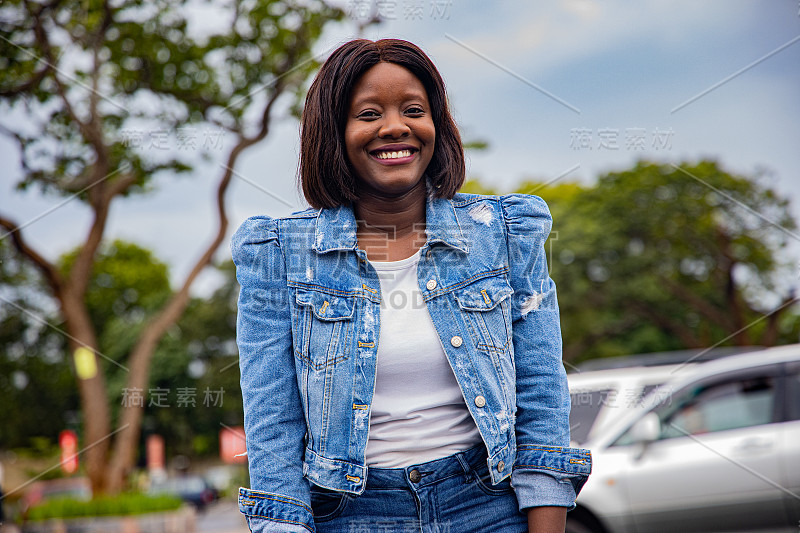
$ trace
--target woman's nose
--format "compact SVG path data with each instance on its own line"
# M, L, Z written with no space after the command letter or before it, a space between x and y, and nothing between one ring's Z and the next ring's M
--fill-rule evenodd
M402 114L395 112L389 112L384 115L384 121L379 131L379 137L386 137L397 138L409 134L411 130L406 123Z

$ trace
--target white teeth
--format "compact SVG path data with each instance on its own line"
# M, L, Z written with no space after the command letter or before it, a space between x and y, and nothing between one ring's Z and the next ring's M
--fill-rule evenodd
M376 157L380 159L395 159L400 158L407 157L411 156L411 151L407 149L406 150L387 152L379 152Z

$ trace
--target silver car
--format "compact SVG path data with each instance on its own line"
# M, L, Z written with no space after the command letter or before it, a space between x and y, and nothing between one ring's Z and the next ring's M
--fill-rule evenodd
M620 420L583 445L593 452L593 472L577 501L578 507L568 515L567 532L572 533L611 533L767 531L797 533L800 529L800 345L792 345L733 356L695 366L665 384L661 394L651 394L640 408L626 411Z

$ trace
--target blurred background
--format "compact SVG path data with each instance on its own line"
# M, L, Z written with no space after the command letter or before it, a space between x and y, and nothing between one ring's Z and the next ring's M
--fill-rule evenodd
M427 52L441 72L467 150L467 192L537 194L549 202L555 229L547 244L551 274L559 289L566 366L571 372L591 360L683 350L685 361L712 348L785 345L799 342L800 220L800 5L794 1L618 1L566 0L544 3L448 0L296 1L6 1L0 4L0 401L0 484L6 524L37 517L33 509L52 492L80 500L107 493L130 513L161 508L180 514L185 501L207 514L180 516L202 531L242 531L245 526L234 505L237 486L247 485L235 329L237 287L228 249L228 238L248 215L283 216L306 206L297 186L298 120L305 92L319 65L341 43L354 37L408 39ZM39 511L41 517L83 513L64 504Z

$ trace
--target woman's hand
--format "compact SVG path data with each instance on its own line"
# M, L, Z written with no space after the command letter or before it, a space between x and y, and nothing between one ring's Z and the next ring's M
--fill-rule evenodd
M535 507L528 509L527 515L528 519L528 533L564 533L565 527L567 507L545 506L543 507Z

